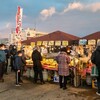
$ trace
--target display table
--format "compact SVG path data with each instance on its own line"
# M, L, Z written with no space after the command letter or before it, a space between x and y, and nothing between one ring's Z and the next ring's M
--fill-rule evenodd
M47 66L49 65L43 65L43 70L44 68L43 72L43 76L44 80L48 80L48 76L50 73L48 72L54 72L55 74L58 70L58 68L50 68L53 66L49 67ZM33 66L32 64L27 64L26 67L26 71L24 75L25 76L29 78L29 77L33 78L34 77L34 73Z
M75 81L73 82L74 84L73 84L75 87L78 87L80 85L80 78L77 72L77 68L73 66L68 67L70 68L70 70L72 70L73 73L74 73L74 79L73 80ZM43 75L45 77L46 76L47 77L48 75L47 74L48 72L53 71L54 74L55 75L55 73L57 73L58 72L58 68L52 68L52 66L51 67L49 65L43 65L43 69L46 69L43 71ZM29 77L34 77L33 65L26 65L27 71L26 72L28 73L25 75ZM48 67L49 66L49 67ZM47 71L46 70L47 70ZM45 72L46 71L46 72ZM57 76L58 76L58 75Z
M27 63L26 68L33 68L33 64L28 64Z
M54 68L51 66L52 67L48 67L48 65L43 65L43 68L49 70L58 71L58 68Z
M58 71L58 68L54 68L51 66L52 67L47 67L50 65L43 65L43 67L42 65L43 69L51 70ZM31 68L29 69L33 68L33 65L32 64L28 65L27 63L26 68Z

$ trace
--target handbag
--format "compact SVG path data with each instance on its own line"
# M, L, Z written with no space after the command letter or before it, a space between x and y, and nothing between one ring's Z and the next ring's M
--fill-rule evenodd
M91 72L91 76L93 77L97 77L98 75L98 70L96 66L93 66Z

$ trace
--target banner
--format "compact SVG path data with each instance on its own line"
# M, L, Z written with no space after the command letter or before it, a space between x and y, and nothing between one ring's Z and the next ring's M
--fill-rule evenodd
M55 41L55 46L61 46L61 41Z
M96 40L88 40L88 45L96 45Z
M18 7L16 15L16 32L18 36L21 32L22 30L22 19L23 9L20 7Z
M62 46L68 46L68 41L62 41Z

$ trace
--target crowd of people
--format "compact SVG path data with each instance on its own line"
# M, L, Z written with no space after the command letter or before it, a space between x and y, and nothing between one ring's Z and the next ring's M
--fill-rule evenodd
M19 51L17 51L17 47L15 46L10 46L9 49L3 44L0 44L0 82L4 82L4 73L7 74L8 74L7 72L8 64L8 60L10 57L10 61L11 71L14 71L16 76L16 86L20 86L23 82L22 78L24 69L26 64L26 58L24 54L24 50L23 49ZM59 83L60 88L67 89L66 84L67 86L67 82L69 75L69 64L71 60L69 56L68 48L64 47L63 47L58 54L58 57L57 55L56 60L58 64ZM39 51L37 47L36 46L33 50L31 57L32 57L32 60L34 64L33 63L34 77L34 83L37 83L38 79L38 75L39 76L41 84L45 84L45 83L43 79L43 72L42 74L43 68L41 63L42 59L41 52ZM92 52L91 60L93 64L95 64L98 70L98 74L99 72L97 79L97 84L98 90L97 94L100 95L100 42L99 44L98 42L97 47L93 53ZM84 53L87 57L88 55L86 48L84 49ZM81 54L82 53L77 53L80 58ZM75 51L74 49L74 45L73 47L73 51ZM73 54L74 54L74 52L70 52Z
M10 46L9 48L5 45L4 44L0 44L0 82L4 82L4 74L8 75L8 71L7 73L8 69L8 59L10 59L10 65L9 66L11 67L11 71L14 71L16 74L16 86L18 86L22 83L23 83L22 79L21 79L23 75L23 73L24 67L26 63L25 59L24 52L23 50L19 51L17 51L17 49L15 45L14 46Z

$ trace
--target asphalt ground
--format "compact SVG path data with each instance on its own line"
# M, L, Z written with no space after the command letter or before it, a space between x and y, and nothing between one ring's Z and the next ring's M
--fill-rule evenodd
M42 85L38 83L39 84L34 84L30 79L26 78L23 79L23 83L24 82L20 87L16 87L15 84L15 73L10 71L8 75L4 75L4 79L5 79L4 83L0 83L0 100L100 100L100 97L96 95L96 89L86 88L77 88L70 86L69 85L67 90L60 89L58 84L55 84L47 82L43 85Z

